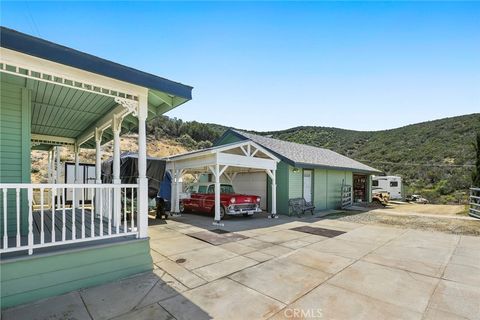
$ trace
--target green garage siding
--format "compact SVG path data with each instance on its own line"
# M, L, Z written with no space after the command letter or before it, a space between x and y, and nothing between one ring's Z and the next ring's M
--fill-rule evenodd
M302 171L301 169L294 172L294 167L290 166L288 166L289 173L289 177L288 190L289 198L294 198L303 197L303 178Z
M83 248L76 251L64 251L53 254L33 256L10 261L1 262L0 284L1 290L1 307L4 308L60 294L79 289L112 281L138 273L152 270L152 259L151 259L148 239L130 241L100 246Z
M327 169L316 169L314 173L314 194L313 198L314 200L314 204L317 210L324 210L328 209L328 195L327 191L328 185Z
M216 141L215 146L217 146L229 144L245 140L247 139L242 139L239 137L232 134L222 137L219 141Z
M2 74L0 83L1 87L0 100L0 183L30 183L30 145L31 135L30 131L31 113L31 95L30 91L24 87L25 80L7 75ZM15 214L16 210L15 197L15 190L10 190L7 196L8 226L9 234L13 236L16 232L16 223ZM27 196L24 189L21 193L21 208L22 213L27 212ZM25 232L27 227L26 222L26 218L22 215L21 220L21 229ZM3 219L0 223L0 235L3 235ZM0 208L3 208L3 195L0 195Z
M332 170L319 168L315 168L313 176L313 200L316 210L337 209L341 208L341 188L342 184L352 185L353 175L351 171L336 170ZM302 175L301 170L297 173L291 173L301 182L293 185L290 182L290 186L295 188L295 191L290 190L290 195L302 196L302 191L303 187L301 183Z
M288 200L292 198L303 197L303 169L313 170L313 200L316 210L341 209L341 188L343 184L352 186L353 182L353 173L359 166L363 173L368 175L365 171L370 172L379 171L347 158L338 154L332 156L331 151L326 152L322 151L322 155L333 157L342 161L348 160L352 167L336 167L331 165L325 166L315 164L315 155L312 155L312 163L305 161L297 163L283 155L281 151L288 153L288 149L292 146L286 142L233 130L228 130L215 144L216 146L232 143L249 139L268 149L278 156L282 160L277 166L277 213L282 214L288 214L289 210L288 205ZM271 181L269 178L267 187L269 202L268 208L271 209ZM370 188L371 176L366 189L371 201ZM295 144L295 148L298 148L298 144ZM317 149L310 152L315 153ZM311 148L309 145L304 148ZM298 169L294 171L296 165ZM275 148L280 151L275 151Z
M341 208L341 188L343 183L348 185L352 185L352 180L353 176L351 171L326 170L327 180L327 186L326 188L327 192L327 196L326 203L327 209L337 209Z

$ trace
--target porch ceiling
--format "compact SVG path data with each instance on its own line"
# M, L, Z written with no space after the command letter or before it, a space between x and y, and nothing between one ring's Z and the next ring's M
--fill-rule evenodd
M122 132L131 131L138 127L138 120L133 116L127 114L135 108L132 104L141 101L143 105L146 94L148 109L147 121L153 117L164 113L191 99L192 87L110 61L70 48L6 28L0 26L0 67L1 81L13 82L17 85L31 90L31 130L34 149L47 149L53 144L66 144L71 145L78 143L85 148L93 148L95 144L93 134L96 128L104 130L109 126L114 114L123 117ZM106 129L103 136L103 143L112 139L111 130Z
M32 107L31 122L31 134L61 137L75 139L92 126L101 118L118 106L113 97L98 94L66 86L4 73L0 75L3 81L23 86L31 90ZM148 96L149 112L149 119L162 114L187 101L186 99L175 97L159 91L149 90ZM122 125L122 133L130 132L138 127L138 121L136 117L129 115L124 118ZM102 144L113 139L112 129L108 128L103 133ZM47 144L38 144L31 147L37 150L48 150L51 145ZM95 141L91 139L82 145L82 148L95 148Z
M113 98L54 84L29 79L27 86L32 89L32 116L31 125L33 134L39 134L57 136L71 138L75 138L83 132L99 118L113 109L116 105Z

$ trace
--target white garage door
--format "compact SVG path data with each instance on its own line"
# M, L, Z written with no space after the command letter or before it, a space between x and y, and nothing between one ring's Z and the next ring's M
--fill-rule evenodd
M238 173L233 183L234 188L237 193L256 195L261 197L261 209L266 211L267 207L267 177L266 173L262 172L256 172L254 173Z

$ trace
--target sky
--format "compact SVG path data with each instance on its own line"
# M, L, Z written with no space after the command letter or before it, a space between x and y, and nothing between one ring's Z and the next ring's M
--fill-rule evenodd
M468 2L252 2L16 2L0 1L0 15L1 25L64 45L179 82L193 86L193 100L166 114L172 117L260 131L277 130L304 125L336 127L358 130L378 130L394 128L409 124L465 114L480 112L480 3Z

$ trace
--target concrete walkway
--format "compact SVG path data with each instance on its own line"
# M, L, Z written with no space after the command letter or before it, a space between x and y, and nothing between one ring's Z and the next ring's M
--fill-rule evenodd
M4 320L66 319L277 319L480 319L480 237L472 237L358 224L312 217L300 219L286 218L272 220L260 218L227 220L225 228L248 238L215 246L186 235L211 229L211 217L186 215L176 220L150 227L152 257L156 268L151 272L106 285L90 288L4 311L2 315ZM300 226L319 227L346 232L332 239L288 229Z

